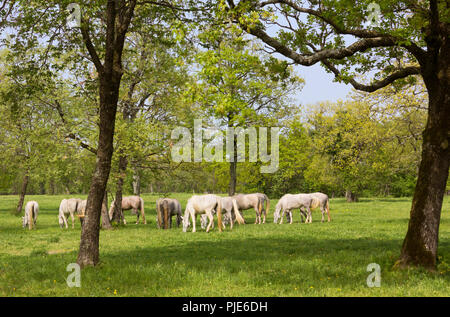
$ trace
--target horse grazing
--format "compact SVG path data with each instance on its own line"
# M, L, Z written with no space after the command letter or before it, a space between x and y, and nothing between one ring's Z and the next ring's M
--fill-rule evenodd
M156 201L157 219L157 224L158 228L162 228L166 229L172 226L172 216L176 215L177 219L177 226L178 228L182 220L182 216L181 205L179 201L175 199L167 198L161 198Z
M321 223L322 222L324 222L324 215L326 211L328 218L328 222L332 221L331 220L329 209L329 199L327 195L323 193L317 192L315 193L308 194L313 197L313 199L310 207L311 211L319 207L321 211L322 215ZM305 211L304 212L303 207L300 208L301 216L301 221L303 221L303 216L306 216L305 223L310 222L308 223L312 222L311 214L307 215ZM286 216L289 222L292 216L292 212L287 212Z
M147 224L145 217L144 205L144 201L141 197L137 196L128 196L122 198L122 210L128 210L132 209L132 214L135 214L137 217L136 225L137 224L139 223L139 217L141 214L143 221L144 224ZM109 215L111 221L112 219L114 208L115 200L114 199L110 206ZM126 224L125 218L124 220L124 224ZM139 216L139 212L140 210L140 214Z
M223 228L224 230L226 225L230 224L230 228L233 229L233 225L235 220L237 220L239 224L244 224L245 222L238 209L237 205L236 200L231 197L222 197L222 202L221 200L222 207L222 211L223 209L226 213L223 214ZM206 226L207 220L207 216L208 215L204 214L201 217L201 226L203 230ZM213 215L215 212L214 210Z
M22 216L22 225L24 229L27 225L30 231L36 224L36 222L39 210L39 206L37 202L35 201L30 201L26 204L25 209L25 213L23 218Z
M188 227L190 226L189 217L191 217L193 223L193 227L192 232L196 232L196 215L205 213L209 220L209 224L207 225L206 232L209 232L210 228L214 228L214 223L213 212L216 208L217 214L219 231L222 232L222 204L221 206L222 198L212 194L208 194L206 195L195 195L190 198L187 203L183 220L183 232L186 232Z
M264 202L266 202L266 208L264 209L263 224L266 220L267 211L268 213L270 206L270 201L266 195L262 193L256 193L252 194L238 194L231 197L236 200L239 211L243 210L247 210L253 208L256 213L255 225L257 223L261 224L261 214L263 210Z
M280 218L280 213L282 210L280 225L283 221L284 213L288 212L290 216L290 222L292 225L292 209L302 208L306 209L307 213L307 217L306 222L310 219L311 211L310 209L314 198L309 194L295 194L297 195L290 194L286 194L281 197L276 206L274 214L274 223L277 223Z
M81 199L75 198L71 198L69 199L63 199L60 204L59 210L58 221L59 219L59 224L61 228L65 225L66 229L68 228L67 218L70 214L72 221L72 228L74 228L74 216L76 213L79 218L81 223L81 218L84 217L85 209L85 204L82 211L83 202Z

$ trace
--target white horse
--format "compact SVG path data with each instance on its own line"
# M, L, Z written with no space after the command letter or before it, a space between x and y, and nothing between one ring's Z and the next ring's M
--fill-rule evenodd
M239 224L244 224L245 222L239 211L236 200L231 197L222 197L222 202L221 200L222 207L222 211L223 209L226 213L223 214L223 230L227 224L230 224L230 228L233 229L233 225L235 220L237 220ZM201 226L203 230L206 226L207 220L207 216L208 215L204 214L201 217ZM215 212L214 210L213 215Z
M319 207L321 211L322 215L321 223L322 222L324 222L324 216L326 211L328 218L328 222L332 221L331 220L329 209L329 199L327 195L323 193L317 192L315 193L310 194L313 198L310 208L311 211ZM307 217L306 218L305 222L312 222L311 214L306 214L303 207L300 208L301 218L301 222L303 222L303 216ZM286 214L287 221L291 222L292 215L292 211L291 211Z
M263 223L265 223L267 213L270 207L270 201L266 195L262 193L255 193L251 194L238 194L231 197L236 200L239 210L247 210L253 208L256 213L255 225L257 223L261 224L261 216L263 209L264 202L266 202L266 208L264 211Z
M122 197L122 210L132 210L132 214L135 214L137 217L136 224L140 223L139 222L139 217L141 214L143 221L144 224L147 224L145 217L144 205L144 201L141 197L137 196L129 196L125 197ZM109 214L110 220L112 220L114 208L115 201L114 199L110 206ZM124 220L123 218L124 224L126 224L125 218ZM139 213L140 210L140 215Z
M193 223L193 227L192 232L196 232L196 215L205 213L209 219L209 223L206 229L206 232L209 232L210 228L214 228L213 212L216 208L217 214L219 231L222 232L222 214L221 197L211 194L206 195L196 195L191 197L188 201L186 206L185 213L183 219L183 232L186 232L190 224L189 217L191 217Z
M64 225L68 229L68 223L67 218L70 214L72 221L72 228L74 228L74 223L75 221L74 216L76 213L79 218L81 223L81 219L85 214L85 210L86 206L81 199L75 198L71 198L69 199L63 199L60 204L58 218L60 227L63 228Z
M37 202L35 201L30 201L26 204L25 209L25 213L23 218L22 216L22 224L24 229L27 225L30 230L36 225L36 222L39 210L39 206Z
M304 208L307 212L307 216L306 223L310 223L311 215L311 211L310 209L313 202L314 197L309 194L297 194L295 195L291 194L287 194L282 196L278 202L275 209L274 216L274 223L278 223L278 220L281 218L280 225L283 221L284 213L288 212L291 216L290 219L290 223L292 223L292 209L300 209ZM282 212L281 216L280 215L281 210Z

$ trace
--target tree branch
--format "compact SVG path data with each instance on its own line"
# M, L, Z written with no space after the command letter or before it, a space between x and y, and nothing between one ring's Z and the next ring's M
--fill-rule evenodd
M396 80L407 77L411 75L416 75L420 74L420 67L411 66L400 69L383 79L375 82L370 85L366 85L359 83L355 80L353 78L348 81L355 89L367 92L373 92L379 89L387 86L392 83ZM341 77L341 75L339 71L331 62L327 60L323 60L322 62L329 70L333 72L337 79Z

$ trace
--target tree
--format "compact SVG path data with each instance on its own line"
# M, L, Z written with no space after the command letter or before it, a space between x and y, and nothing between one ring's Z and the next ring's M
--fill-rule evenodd
M22 178L19 193L19 199L16 210L17 214L21 213L26 195L30 182L30 177L36 180L40 177L47 174L54 165L55 160L62 159L67 149L55 133L55 113L43 104L42 97L48 92L40 84L46 80L45 74L41 77L41 81L36 80L31 73L19 71L14 67L14 63L21 63L20 59L15 59L6 48L0 54L0 80L3 84L0 88L0 116L3 120L0 130L1 139L0 146L0 160L5 168L16 170L16 176Z
M349 83L357 90L372 92L391 84L400 85L415 79L410 75L421 75L428 91L428 119L423 135L422 157L413 199L408 229L397 266L402 267L413 265L419 265L434 271L436 265L440 217L444 192L449 173L450 155L450 100L448 88L450 84L450 39L449 6L447 1L430 0L428 6L423 1L378 1L380 8L380 15L367 26L368 18L374 16L368 13L368 1L298 1L284 0L266 1L229 0L219 3L226 17L279 53L298 65L309 66L319 63L336 76L337 80ZM373 71L377 72L369 85L358 82L354 72L364 74ZM267 28L277 25L277 34L270 35ZM350 45L348 38L355 39Z
M115 204L113 219L118 223L123 220L123 214L121 209L122 193L128 167L131 166L135 182L140 183L139 174L140 166L145 166L149 160L158 155L163 155L167 149L168 141L163 137L174 123L179 105L180 92L187 79L187 73L185 60L190 46L182 39L177 40L171 31L173 16L163 15L156 7L153 11L149 11L141 28L130 35L130 40L127 44L127 53L124 58L125 69L124 76L124 88L121 93L119 104L118 128L116 132L115 151L118 157L118 166L116 187ZM151 166L155 169L160 165L158 160L153 160ZM160 139L149 140L150 135L157 135ZM163 19L167 25L160 25ZM139 194L136 189L135 194Z
M244 38L240 30L209 27L206 31L199 36L202 43L207 49L199 52L196 59L200 69L198 73L198 83L187 93L197 98L197 102L203 106L207 116L219 120L219 125L233 130L239 127L246 128L252 125L266 125L273 126L290 112L288 96L293 90L298 89L303 81L293 73L288 63L271 58L265 58L258 53L257 48L254 44ZM236 192L238 153L237 136L233 134L233 153L230 158L229 171L230 178L228 194L232 196Z

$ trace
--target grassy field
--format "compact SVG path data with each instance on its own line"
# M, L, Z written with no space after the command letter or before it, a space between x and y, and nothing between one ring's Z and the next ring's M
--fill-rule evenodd
M22 228L20 217L10 213L17 201L17 196L0 196L0 296L293 296L449 296L450 289L450 199L445 198L440 229L439 264L437 273L429 273L421 270L395 271L392 267L398 255L406 232L411 199L363 199L359 202L350 204L341 199L330 200L332 223L320 223L320 211L313 212L313 224L299 223L299 212L294 213L294 224L275 225L272 221L276 200L271 200L271 210L267 225L253 225L255 217L253 210L243 212L247 223L219 234L217 227L211 232L183 233L181 228L158 230L155 223L155 202L158 196L143 195L148 225L135 225L135 217L126 211L127 226L109 231L101 231L100 251L101 265L81 271L81 288L69 288L66 283L68 263L75 262L79 245L80 223L76 223L75 229L60 229L57 218L59 203L64 196L28 196L26 200L37 200L40 205L37 228L31 231ZM381 287L368 288L366 281L369 274L366 269L371 262L381 265ZM191 194L176 194L184 207Z

